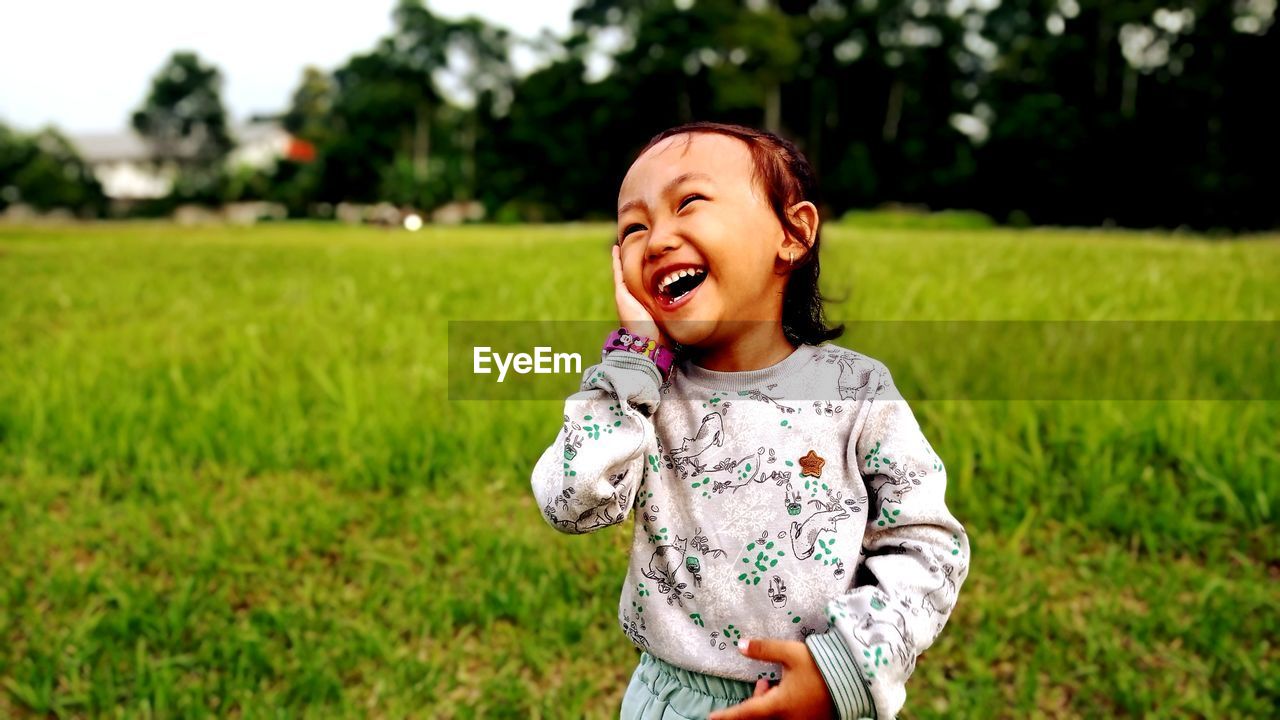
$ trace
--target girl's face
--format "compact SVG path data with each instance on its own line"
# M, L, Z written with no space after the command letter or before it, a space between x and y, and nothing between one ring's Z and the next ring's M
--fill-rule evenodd
M778 269L786 267L788 251L799 257L804 248L787 236L753 176L754 166L748 144L732 137L707 132L669 137L637 158L624 179L619 194L618 228L624 281L630 291L668 335L685 345L699 345L727 338L722 321L759 320L780 322L786 278Z

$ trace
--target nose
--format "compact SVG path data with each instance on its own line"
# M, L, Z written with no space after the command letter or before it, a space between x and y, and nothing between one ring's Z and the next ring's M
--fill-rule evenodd
M651 231L648 238L646 249L648 259L656 259L666 252L679 246L683 242L678 234L662 225L657 225Z

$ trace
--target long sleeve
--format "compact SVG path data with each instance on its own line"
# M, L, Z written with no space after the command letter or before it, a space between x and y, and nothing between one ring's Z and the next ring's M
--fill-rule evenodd
M531 475L532 490L547 522L561 532L572 534L588 533L624 521L632 505L643 475L658 458L657 443L652 417L660 402L660 372L653 361L636 353L610 352L601 363L586 370L580 391L567 398L563 425L555 441L542 454Z
M862 550L865 560L853 577L851 590L827 603L829 632L812 634L805 640L830 690L841 718L894 718L907 699L905 685L915 667L917 656L933 644L952 612L969 567L970 549L966 532L945 505L946 476L944 466L923 435L913 413L897 391L887 369L877 362L873 390L867 402L862 430L848 445L848 467L858 468L868 490L869 502Z

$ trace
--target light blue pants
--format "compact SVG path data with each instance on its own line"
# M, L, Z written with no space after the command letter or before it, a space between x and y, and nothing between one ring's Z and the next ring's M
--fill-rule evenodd
M632 676L621 705L620 720L704 720L709 713L738 704L752 696L754 684L698 673L674 666L643 651L639 663Z

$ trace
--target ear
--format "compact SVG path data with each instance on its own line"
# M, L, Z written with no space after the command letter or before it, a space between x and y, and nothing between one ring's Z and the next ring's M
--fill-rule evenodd
M785 234L778 258L784 263L788 262L790 254L794 253L794 257L799 257L809 249L817 235L820 220L818 211L814 203L807 201L801 201L791 206L787 211L792 220L800 229L803 235L803 247L798 240L789 234Z

